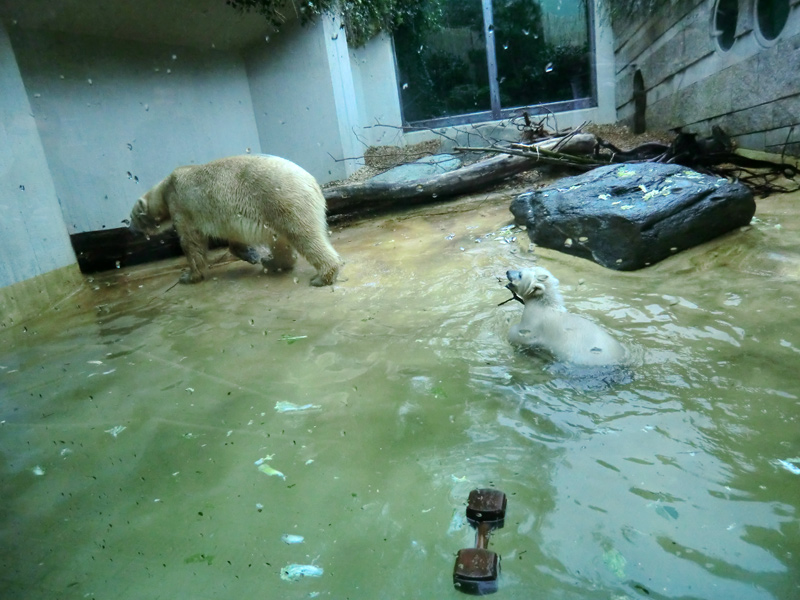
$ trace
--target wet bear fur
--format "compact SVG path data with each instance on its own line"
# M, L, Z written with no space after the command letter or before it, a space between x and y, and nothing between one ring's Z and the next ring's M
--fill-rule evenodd
M508 288L525 302L521 321L511 327L508 338L511 343L533 351L545 351L559 361L582 366L596 366L619 365L627 361L628 355L626 348L599 326L585 318L568 312L565 308L558 286L558 280L544 267L535 267L519 271L507 271Z
M295 262L294 249L318 270L311 283L316 286L330 285L335 281L342 262L329 240L326 221L326 203L320 187L312 175L290 161L275 156L257 155L243 155L220 159L204 164L179 167L137 200L131 213L131 228L151 235L157 233L164 222L171 221L177 232L190 267L180 277L181 283L195 283L204 279L207 271L206 255L210 238L225 239L234 255L253 264L260 262L270 270L291 269Z

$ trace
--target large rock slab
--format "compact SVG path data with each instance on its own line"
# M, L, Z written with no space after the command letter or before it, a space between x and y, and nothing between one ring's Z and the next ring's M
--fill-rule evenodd
M725 179L701 174L679 165L655 163L611 165L595 169L579 176L564 178L552 186L520 194L510 205L517 224L526 226L529 238L536 244L588 259L615 270L635 270L651 265L677 252L700 244L749 223L755 212L755 202L751 191L742 184L729 182Z
M460 168L462 164L461 160L450 154L439 154L425 157L411 163L400 165L389 170L370 179L371 182L379 182L400 183L414 181L449 172Z

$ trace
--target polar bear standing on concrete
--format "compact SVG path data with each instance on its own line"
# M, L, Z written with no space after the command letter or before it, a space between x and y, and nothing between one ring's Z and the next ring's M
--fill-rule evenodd
M267 269L291 269L295 262L294 249L307 259L318 271L311 283L316 286L331 285L335 280L342 262L329 240L326 221L326 203L320 187L313 176L294 163L278 157L263 155L241 155L221 159L205 164L179 167L137 200L131 213L131 228L149 234L157 233L162 222L172 220L190 267L180 277L181 283L195 283L204 279L207 267L206 256L209 238L225 239L234 255L253 264L260 261ZM261 258L257 245L269 247L269 256Z
M580 316L566 312L558 286L558 280L548 271L540 266L520 271L507 271L508 288L525 302L521 322L511 327L509 334L509 342L534 350L546 350L559 361L584 366L620 365L628 360L628 353L625 348L598 325Z

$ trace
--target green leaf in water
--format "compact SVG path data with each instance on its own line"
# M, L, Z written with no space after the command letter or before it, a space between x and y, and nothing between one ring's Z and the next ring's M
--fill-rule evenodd
M304 335L294 336L286 334L282 334L281 341L283 341L290 345L301 339L305 339L309 336Z
M203 553L197 553L199 554L194 554L184 559L184 564L200 563L204 562L208 565L212 565L215 557L212 555L207 555Z
M255 461L255 466L256 465L259 471L269 476L276 476L286 480L286 476L281 472L269 466L266 462L272 460L274 455L268 455L264 457Z
M615 549L611 549L603 552L603 560L607 567L618 579L623 580L626 578L625 572L625 568L627 561L619 551Z
M276 476L281 478L285 480L286 479L285 475L281 472L273 468L266 464L263 464L258 467L258 470L265 474L269 476Z

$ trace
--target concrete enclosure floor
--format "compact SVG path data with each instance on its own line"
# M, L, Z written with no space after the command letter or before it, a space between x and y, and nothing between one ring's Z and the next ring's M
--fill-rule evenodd
M800 215L798 194L760 200L753 225L639 272L619 273L550 250L532 250L524 232L511 226L508 195L479 195L334 230L333 243L346 261L340 283L324 289L307 285L314 271L302 258L293 273L265 274L218 251L210 280L195 286L175 285L181 260L89 277L85 289L42 317L0 332L0 546L0 597L9 599L456 598L451 575L457 550L474 545L474 532L463 518L468 493L475 487L496 486L509 496L505 527L492 535L491 548L502 555L501 594L509 598L600 599L617 598L785 599L800 595L800 465L797 288L800 277ZM506 300L504 272L537 262L559 276L567 307L599 323L632 348L636 357L632 379L609 383L508 346L505 335L522 307ZM291 565L305 565L305 576L293 581Z

